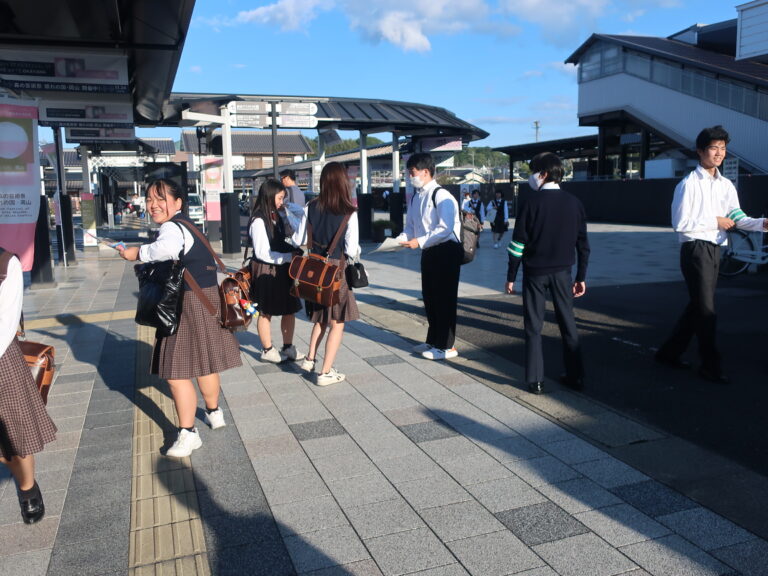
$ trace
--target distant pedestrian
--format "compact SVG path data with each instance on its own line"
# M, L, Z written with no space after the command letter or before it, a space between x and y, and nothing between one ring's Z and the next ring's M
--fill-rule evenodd
M413 349L428 360L442 360L457 357L459 352L454 348L456 328L458 289L461 265L463 258L463 249L459 240L460 228L459 206L454 197L434 180L435 166L433 157L427 153L416 153L408 159L407 166L412 184L416 190L406 217L405 229L397 238L401 245L412 249L421 248L421 277L422 295L428 326L426 341Z
M673 227L681 244L680 266L689 294L689 302L669 337L654 356L657 362L675 368L690 369L690 364L680 358L696 334L701 362L699 374L703 379L726 384L729 380L724 373L716 339L715 291L719 272L720 246L727 243L726 231L735 228L756 231L766 230L768 219L748 217L740 208L737 192L731 181L723 176L719 170L725 157L730 139L726 130L720 125L701 130L696 140L696 150L700 164L676 186L671 211Z
M298 352L293 342L295 323L295 313L302 309L301 301L289 293L291 285L288 269L295 250L287 241L283 220L278 214L283 205L286 193L285 186L273 179L268 179L260 187L248 229L253 248L253 259L251 289L252 300L257 303L259 314L257 321L257 329L262 346L261 360L274 363L290 360L302 359L304 355ZM272 345L271 330L271 320L273 316L281 316L282 349L278 350Z
M494 215L491 224L491 228L493 236L494 248L498 248L502 238L509 226L508 222L509 216L507 202L504 200L502 190L496 189L494 194L494 198L489 203L486 209L486 214L490 214L492 210Z
M285 202L289 202L303 207L306 202L304 193L301 190L296 183L296 176L294 170L290 169L281 170L279 174L281 182L286 190L286 197Z
M473 190L469 205L469 210L466 211L473 213L480 223L480 231L482 231L485 220L485 208L483 204L478 190ZM479 241L479 237L478 235L477 245L478 249L480 246Z
M166 453L169 457L187 457L202 444L195 422L197 398L192 379L196 379L205 403L205 421L213 429L225 427L224 412L219 406L220 382L219 373L241 365L239 345L233 334L221 326L218 319L220 300L216 270L216 262L208 247L191 231L195 224L182 213L184 198L181 192L171 180L161 179L150 183L147 189L147 205L153 222L160 225L159 234L155 242L137 247L118 248L123 258L129 261L151 262L180 259L207 299L215 307L216 317L211 313L189 284L185 280L182 310L177 332L172 336L156 338L152 356L151 373L168 380L179 423L177 439Z
M305 224L312 224L312 253L327 256L330 263L340 265L342 269L339 302L331 307L324 307L308 301L306 305L313 326L310 337L309 351L301 367L308 372L314 371L318 351L324 337L328 331L321 371L315 380L318 387L345 381L345 374L338 372L333 365L342 341L345 323L360 318L354 295L347 284L343 271L348 258L358 258L360 253L358 220L355 206L352 202L346 168L338 162L330 162L324 166L320 178L320 193L318 198L307 203ZM347 215L349 219L342 233L343 242L339 241L332 254L327 254L330 244ZM307 231L303 226L299 235L305 240Z
M544 366L541 333L543 326L547 291L551 294L562 341L565 373L562 377L563 383L576 390L584 387L584 370L578 334L573 312L573 299L583 296L587 290L585 280L590 250L587 235L586 218L582 203L574 196L560 189L563 172L562 161L554 153L545 152L534 157L530 163L532 174L529 180L532 189L540 191L525 203L515 223L512 239L507 248L509 255L506 289L507 294L514 293L514 284L521 262L523 266L523 299L526 360L525 377L530 393L539 394L543 393ZM577 266L574 282L571 270L575 262Z
M35 479L35 463L34 454L42 451L45 444L54 441L57 430L47 411L22 353L16 336L22 312L23 284L22 268L18 258L0 248L0 462L8 467L15 481L22 519L25 523L30 524L40 521L45 514L45 506L40 489Z

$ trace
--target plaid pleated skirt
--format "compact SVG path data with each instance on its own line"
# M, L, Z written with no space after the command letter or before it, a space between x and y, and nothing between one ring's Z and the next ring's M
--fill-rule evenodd
M184 292L181 318L177 332L172 336L156 339L150 372L164 379L189 379L221 372L241 365L239 344L232 332L221 327L218 321L220 302L218 287L214 286L201 289L217 310L217 318L211 314L193 291L189 290Z
M342 266L342 282L341 282L339 303L330 307L324 307L308 301L306 301L306 311L311 322L316 323L327 324L331 320L338 322L347 322L359 319L360 315L353 292L349 289L344 272L346 265L346 259L343 264L339 259L329 259L328 262L334 264Z
M43 451L44 445L55 440L56 427L48 414L17 341L15 337L0 359L0 452L5 460L15 456L23 457Z
M271 316L280 316L294 314L301 310L301 301L290 293L292 281L288 273L289 264L277 265L256 261L252 267L251 299L256 303L260 313Z

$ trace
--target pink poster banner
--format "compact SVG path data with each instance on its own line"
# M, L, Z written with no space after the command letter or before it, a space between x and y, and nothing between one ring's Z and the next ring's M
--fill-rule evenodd
M20 258L24 272L31 269L34 256L34 234L39 211L41 190L39 152L37 144L37 127L38 107L36 102L14 101L4 101L0 106L0 246L17 254Z

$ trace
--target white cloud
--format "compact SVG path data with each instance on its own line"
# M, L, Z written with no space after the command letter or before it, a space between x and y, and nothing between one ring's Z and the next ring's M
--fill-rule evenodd
M191 73L192 72L196 74L199 74L203 71L201 66L197 65L193 65L192 67L191 65L189 69Z
M236 23L258 23L278 26L283 30L302 30L313 20L318 16L319 12L332 9L335 5L333 0L278 0L278 2L250 10L239 12L235 19Z
M570 77L575 77L578 69L575 65L571 64L567 64L563 62L553 61L555 62L550 62L547 66L552 69L557 71Z
M638 18L642 17L646 11L645 9L638 9L624 15L623 20L626 22L634 22Z
M533 122L533 117L521 117L499 116L491 116L487 117L478 117L467 120L473 124L480 125L508 124L521 125Z
M540 25L544 36L552 42L560 44L570 44L579 35L582 30L593 28L593 23L605 14L610 7L611 0L570 0L566 2L559 0L500 0L499 5L502 11L525 21Z

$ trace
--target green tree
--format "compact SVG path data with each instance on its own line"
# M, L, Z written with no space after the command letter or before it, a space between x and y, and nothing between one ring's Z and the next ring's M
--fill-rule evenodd
M345 139L333 145L326 147L325 150L326 155L359 149L360 145L360 140L359 139ZM383 144L383 141L375 137L367 136L367 146L374 146ZM314 154L318 154L318 137L307 139L311 146Z

